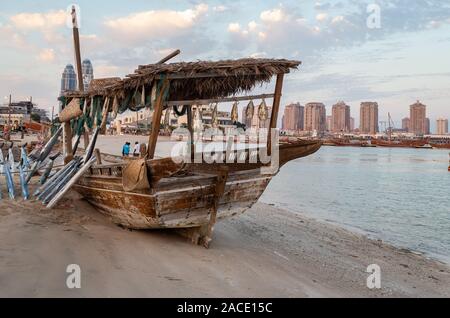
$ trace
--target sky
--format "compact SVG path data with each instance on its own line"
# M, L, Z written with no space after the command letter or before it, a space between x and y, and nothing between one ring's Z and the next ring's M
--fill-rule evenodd
M352 117L359 123L359 106L362 101L377 101L380 106L380 120L386 120L389 111L397 125L401 126L401 119L409 115L409 106L419 99L428 106L428 115L434 128L436 119L440 117L450 118L450 0L397 0L273 1L231 0L213 1L179 0L165 1L133 0L127 1L105 0L69 2L58 0L29 1L0 1L0 98L12 94L15 101L31 97L40 107L49 109L57 104L56 99L60 89L60 78L66 64L75 64L68 11L73 3L79 6L82 58L89 58L93 64L95 77L124 76L133 72L137 65L153 63L175 49L181 49L182 53L175 61L215 60L248 57L286 58L303 61L300 69L287 76L282 101L283 106L293 102L304 104L314 101L324 102L330 114L332 105L342 100L351 106Z

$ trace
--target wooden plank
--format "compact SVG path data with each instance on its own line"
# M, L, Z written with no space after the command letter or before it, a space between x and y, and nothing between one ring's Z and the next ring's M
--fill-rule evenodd
M254 95L234 97L231 97L212 99L186 100L184 101L171 101L164 103L164 106L169 106L169 107L173 106L186 105L206 105L211 103L232 102L241 101L245 101L261 99L268 99L272 98L276 95L274 94L262 94L258 95Z
M212 239L212 235L214 227L217 221L217 216L219 205L220 200L224 194L228 176L228 170L225 166L220 169L218 173L216 186L215 189L215 193L214 200L212 208L206 236L204 240L203 244L207 249Z
M267 147L267 151L269 156L271 155L272 141L272 129L276 129L278 120L279 109L282 95L282 91L284 79L284 74L278 74L277 77L275 91L273 104L272 113L270 121L270 125L268 134Z
M102 165L102 161L101 154L100 150L97 148L95 149L96 163L98 165Z
M194 138L193 119L192 109L191 107L187 107L187 108L188 128L190 137L190 148L191 158L191 162L194 162L195 158L195 149Z
M152 124L150 136L149 135L148 159L154 159L155 152L156 148L156 145L160 130L160 125L163 109L163 97L164 93L169 87L169 81L165 80L162 86L162 88L157 98L155 107L152 120Z

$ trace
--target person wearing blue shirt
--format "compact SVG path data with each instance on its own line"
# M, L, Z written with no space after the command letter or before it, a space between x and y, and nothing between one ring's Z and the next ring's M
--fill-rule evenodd
M130 153L131 144L128 142L127 141L123 147L122 154L123 157L128 157Z

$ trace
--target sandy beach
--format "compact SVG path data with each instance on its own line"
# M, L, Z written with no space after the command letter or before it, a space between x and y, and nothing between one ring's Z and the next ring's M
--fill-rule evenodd
M0 297L370 297L450 297L450 268L446 265L366 238L331 225L319 222L263 204L258 204L244 216L218 223L210 250L190 244L170 231L129 231L113 224L72 192L57 210L47 210L36 202L11 201L7 199L0 200ZM382 272L382 289L370 291L366 286L366 267L371 264L379 264ZM66 269L69 264L78 264L81 268L82 289L70 290L66 287Z

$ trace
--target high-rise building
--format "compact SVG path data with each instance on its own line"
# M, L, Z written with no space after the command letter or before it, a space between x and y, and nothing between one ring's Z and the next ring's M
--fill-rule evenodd
M305 106L304 125L304 131L314 132L312 131L322 132L326 131L326 109L324 103L309 103Z
M351 117L350 120L350 130L352 133L355 129L355 118Z
M61 86L61 93L65 92L66 91L75 91L77 88L77 76L74 69L73 65L68 64L65 68L63 74L62 73Z
M87 91L91 82L94 78L94 72L92 64L90 60L87 59L82 62L82 70L83 78L84 90Z
M350 130L350 106L346 105L345 102L342 101L332 106L332 132L349 132Z
M423 135L427 133L427 129L426 124L427 124L426 117L426 105L423 104L418 101L416 103L410 106L410 127L409 132L418 135Z
M326 119L326 130L330 132L332 129L332 116L327 116Z
M297 103L295 104L291 104L285 107L283 124L283 128L284 130L295 131L300 131L304 129L304 107L299 104L301 103Z
M410 126L410 118L407 117L402 119L402 130L406 132L409 132Z
M439 135L443 135L448 134L448 119L440 118L437 121L437 134Z
M378 110L378 103L374 102L362 102L360 109L360 129L361 133L374 135L379 132L378 115L379 117Z
M431 123L429 118L426 118L425 121L425 134L427 134L427 135L431 134Z

